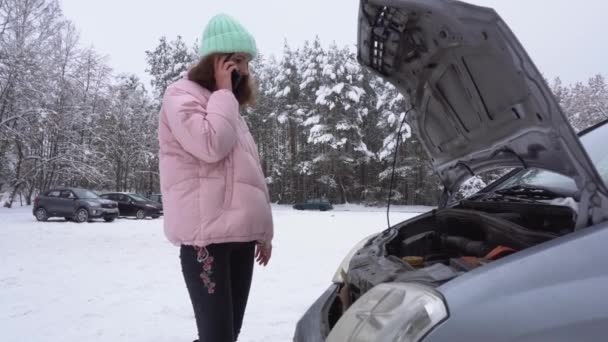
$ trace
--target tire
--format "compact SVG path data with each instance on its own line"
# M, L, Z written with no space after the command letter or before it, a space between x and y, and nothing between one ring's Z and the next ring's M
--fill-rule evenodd
M154 215L156 216L151 216L152 219L157 219L160 217L158 216Z
M107 217L103 219L105 220L103 221L108 222L112 222L116 219L113 217Z
M145 219L146 215L145 216L145 211L141 209L139 209L136 213L136 217L138 220Z
M36 216L37 221L43 222L47 221L49 217L47 211L43 208L38 208L36 211L35 218Z
M78 223L82 223L90 221L89 220L89 214L87 209L85 208L79 208L74 215L74 221Z

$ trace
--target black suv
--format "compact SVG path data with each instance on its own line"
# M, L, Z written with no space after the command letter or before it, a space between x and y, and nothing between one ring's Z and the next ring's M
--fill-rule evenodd
M67 220L73 220L79 223L86 222L96 218L102 218L107 222L112 222L118 215L118 207L116 202L100 198L97 194L89 190L77 188L55 188L42 193L34 200L33 213L38 221L46 221L52 217L63 217Z
M135 217L138 219L143 219L147 217L150 217L154 219L159 217L163 214L162 205L156 202L154 202L140 195L132 193L103 193L100 198L103 198L118 202L119 214L121 216L128 216Z

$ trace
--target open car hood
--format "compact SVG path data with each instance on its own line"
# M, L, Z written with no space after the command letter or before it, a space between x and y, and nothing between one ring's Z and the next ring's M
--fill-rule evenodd
M574 178L579 190L578 199L580 204L579 227L606 219L608 208L606 187L542 76L510 29L493 9L450 0L361 0L358 33L358 61L397 87L411 102L413 108L407 109L409 123L421 142L444 186L441 208L450 202L462 183L471 176L483 171L508 167L538 168L552 171Z

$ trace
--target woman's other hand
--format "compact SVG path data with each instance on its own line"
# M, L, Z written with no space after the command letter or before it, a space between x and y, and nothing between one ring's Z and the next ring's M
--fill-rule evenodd
M272 245L270 242L258 241L256 244L255 258L258 263L262 266L266 266L268 263L271 257L272 253Z

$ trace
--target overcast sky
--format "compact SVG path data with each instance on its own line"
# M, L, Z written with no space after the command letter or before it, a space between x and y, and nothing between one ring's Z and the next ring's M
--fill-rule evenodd
M334 41L339 45L355 45L356 35L358 0L213 0L60 0L65 15L75 23L81 34L81 42L85 45L93 45L98 52L109 56L111 66L118 72L131 72L139 75L146 80L150 79L145 75L146 64L144 51L154 49L160 37L165 36L173 40L179 34L190 44L196 41L208 20L215 14L222 12L237 18L256 38L259 49L262 53L280 55L285 37L293 47L299 46L305 39L312 40L318 34L324 46ZM550 79L559 76L567 83L586 80L597 73L608 75L608 25L605 17L608 12L608 0L469 0L469 2L495 8L519 38L543 74Z

